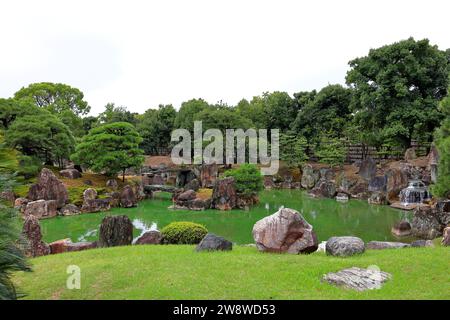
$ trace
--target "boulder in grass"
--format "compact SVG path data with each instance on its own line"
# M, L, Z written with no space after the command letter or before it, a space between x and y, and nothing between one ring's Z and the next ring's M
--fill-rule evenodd
M65 216L70 216L77 215L81 213L81 211L76 205L72 204L68 204L66 205L60 209L60 215Z
M70 239L61 239L63 240L58 240L53 242L49 244L51 254L57 254L67 252L67 248L71 241Z
M313 228L303 217L300 213L295 210L287 208L282 208L279 211L256 222L253 228L253 237L256 243L258 250L264 252L289 253L295 254L304 253L310 253L316 251L318 247L318 240Z
M232 243L224 238L219 236L217 236L211 233L208 233L196 247L196 251L228 251L232 250Z
M329 255L344 257L358 254L362 254L365 250L365 245L362 239L357 237L347 236L340 237L333 237L328 240L325 245L326 253Z
M135 193L132 187L128 185L123 188L123 189L120 194L120 206L125 208L129 208L137 206L137 198Z
M366 269L355 267L345 269L337 272L329 273L323 276L322 280L339 287L343 287L348 289L352 289L358 291L363 291L367 290L378 289L387 281L393 277L388 273L384 272L375 268L370 268Z
M433 241L429 240L416 240L411 243L411 247L434 247L434 245Z
M62 170L58 173L63 177L69 179L78 179L82 177L82 175L78 170L74 169L64 169L66 170Z
M366 249L376 250L389 249L397 249L410 247L410 245L405 243L397 242L374 241L373 241L367 242Z
M94 242L81 242L71 243L67 244L67 252L80 251L92 249L97 248L97 243L96 241Z
M135 242L136 245L153 244L161 244L162 240L162 235L160 231L155 230L151 230L146 232L138 238Z

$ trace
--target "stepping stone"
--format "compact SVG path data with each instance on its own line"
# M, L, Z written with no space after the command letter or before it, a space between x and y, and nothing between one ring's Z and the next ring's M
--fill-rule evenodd
M329 273L323 276L322 280L336 286L359 291L363 291L368 290L377 289L381 288L382 284L391 278L391 274L375 269L376 268L371 269L371 268L366 269L355 267L342 270L335 273Z

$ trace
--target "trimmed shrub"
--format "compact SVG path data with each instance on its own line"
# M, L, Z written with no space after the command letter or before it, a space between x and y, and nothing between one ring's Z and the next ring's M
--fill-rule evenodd
M163 241L163 243L170 244L198 244L204 238L208 231L204 226L196 223L190 222L172 222L161 230Z
M241 195L248 196L255 194L263 189L263 177L259 169L256 165L250 164L241 164L238 168L229 170L224 173L224 177L234 177L235 179L237 193Z

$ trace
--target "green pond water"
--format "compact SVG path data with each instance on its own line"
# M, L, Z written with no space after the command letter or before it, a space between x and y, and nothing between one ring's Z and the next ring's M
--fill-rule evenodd
M116 208L108 212L85 214L68 217L57 217L40 221L45 241L50 242L69 237L73 242L97 240L99 226L103 217L107 215L114 215L125 214L132 220L135 227L134 232L135 237L139 236L144 230L159 229L174 221L192 221L205 225L209 231L226 238L238 244L244 244L253 243L252 230L254 223L262 218L275 212L282 206L294 209L300 212L313 227L320 241L326 241L329 237L349 235L360 237L365 241L375 240L384 241L396 241L400 240L392 235L390 230L394 223L402 219L411 220L411 213L386 206L369 205L367 201L351 200L346 203L337 202L333 199L315 199L308 196L304 191L296 190L273 190L260 192L260 205L251 208L247 211L243 210L222 211L214 210L196 211L174 210L167 209L171 205L170 194L160 193L155 199L142 201L136 208ZM402 238L400 241L407 242L412 240Z

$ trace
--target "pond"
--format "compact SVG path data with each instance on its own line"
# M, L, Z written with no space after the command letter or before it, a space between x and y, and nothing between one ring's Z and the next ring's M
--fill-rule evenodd
M107 215L127 214L134 223L134 236L138 237L144 230L159 229L174 221L192 221L205 225L209 231L222 236L238 244L244 244L253 243L252 230L254 223L262 218L275 212L282 206L298 210L314 228L320 241L325 241L332 236L338 236L351 235L360 237L365 241L375 240L386 241L400 241L389 232L394 223L402 219L411 220L412 213L383 206L370 205L365 201L353 199L344 204L333 199L317 199L309 197L303 190L267 190L260 193L260 204L246 211L242 210L223 211L213 210L197 211L175 210L167 209L171 205L170 194L161 193L151 200L141 201L137 208L115 208L108 212L85 214L68 217L57 217L40 221L45 241L50 242L68 237L73 241L92 241L97 239L99 226L103 217ZM401 241L408 242L412 240L402 238Z

